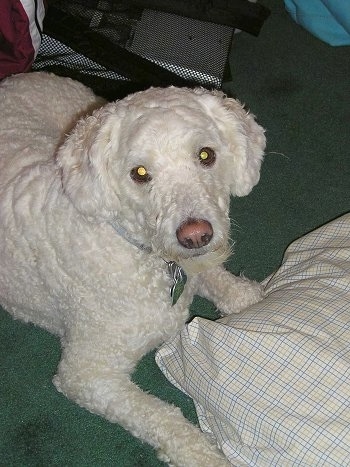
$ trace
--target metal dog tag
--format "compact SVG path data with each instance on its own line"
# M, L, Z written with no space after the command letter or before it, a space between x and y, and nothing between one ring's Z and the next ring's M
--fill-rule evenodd
M167 263L168 265L168 270L171 277L173 281L173 285L171 286L170 293L172 300L172 305L175 305L182 293L186 284L187 278L185 271L174 261L171 261Z

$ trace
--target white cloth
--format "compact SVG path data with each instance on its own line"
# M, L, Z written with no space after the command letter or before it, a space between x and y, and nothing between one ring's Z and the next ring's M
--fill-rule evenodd
M231 463L236 466L350 466L350 224L350 213L293 242L286 252L282 266L269 280L266 286L267 298L238 315L232 315L214 322L197 317L171 342L164 345L157 353L157 363L170 381L194 399L201 428L214 436Z

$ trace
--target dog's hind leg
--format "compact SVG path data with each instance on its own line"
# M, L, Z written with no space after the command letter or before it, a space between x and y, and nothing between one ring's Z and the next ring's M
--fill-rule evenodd
M101 339L98 344L90 341L66 346L59 366L58 373L54 380L56 387L68 397L89 410L106 418L112 422L118 423L128 430L135 436L152 445L158 452L159 458L177 466L196 467L221 467L230 465L223 455L198 428L191 424L182 414L180 409L144 392L130 380L129 374L133 364L125 358L125 352L113 354L105 352L106 346L102 344L103 335Z

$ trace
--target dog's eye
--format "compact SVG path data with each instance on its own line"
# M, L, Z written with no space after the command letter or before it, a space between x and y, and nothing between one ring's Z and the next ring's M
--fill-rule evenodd
M130 175L132 179L133 180L138 183L146 183L150 181L152 179L146 168L143 166L139 166L135 167L131 170Z
M203 147L199 152L198 157L201 164L205 166L209 167L213 165L216 159L216 156L214 150L208 147Z

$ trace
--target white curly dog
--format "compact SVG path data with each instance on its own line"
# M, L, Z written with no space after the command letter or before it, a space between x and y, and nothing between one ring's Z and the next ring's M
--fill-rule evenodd
M224 456L199 429L186 420L179 409L143 392L129 379L136 364L143 355L177 333L189 319L189 306L195 293L210 299L223 314L234 313L260 299L260 285L244 278L233 276L221 266L229 254L229 195L246 196L258 181L265 144L264 131L236 100L203 89L153 88L107 104L78 82L44 73L31 73L7 78L0 86L0 302L15 318L34 323L60 336L62 346L62 356L54 382L59 391L89 410L121 425L156 449L160 458L174 465L210 467L227 465Z

